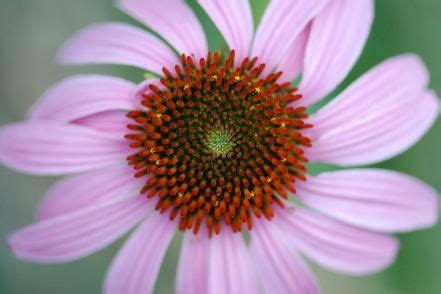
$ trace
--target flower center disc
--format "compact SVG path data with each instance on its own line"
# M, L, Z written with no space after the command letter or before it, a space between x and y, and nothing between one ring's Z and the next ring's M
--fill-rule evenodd
M126 137L136 152L128 158L128 163L134 166L136 177L146 177L146 182L141 192L149 198L157 198L156 210L164 213L168 211L170 220L179 219L180 230L192 229L196 235L204 222L211 234L219 234L223 225L228 226L235 232L241 232L244 223L250 231L253 225L253 217L271 219L274 215L272 204L283 206L282 198L288 198L287 190L295 194L294 181L298 178L304 180L305 169L304 164L307 160L304 156L303 148L311 146L310 140L301 133L303 129L313 127L303 122L307 115L304 107L297 106L297 102L301 97L289 83L276 83L282 73L273 73L261 78L265 65L257 63L257 58L246 58L235 67L234 50L225 59L217 52L199 60L198 64L189 56L182 55L182 65L176 65L173 72L163 68L164 75L158 84L151 84L142 96L142 104L146 109L130 111L127 116L134 120L128 127L130 132Z

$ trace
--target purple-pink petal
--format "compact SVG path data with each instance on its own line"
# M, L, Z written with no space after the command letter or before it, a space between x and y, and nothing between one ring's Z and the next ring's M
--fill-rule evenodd
M104 293L110 294L123 293L131 294L152 293L160 268L163 258L171 240L176 230L176 223L169 221L167 217L158 213L154 213L135 231L120 251L111 266L107 275L104 287Z
M174 52L156 36L131 25L113 22L101 23L93 25L83 30L66 43L58 55L58 60L63 64L77 65L84 64L119 64L137 67L150 71L161 74L163 67L171 68L178 64L179 60Z
M0 129L0 161L9 167L19 171L41 175L55 175L87 171L124 162L130 151L127 143L123 138L117 139L111 135L81 126L55 122L33 121L7 125Z
M134 121L127 117L127 112L121 111L107 111L105 112L101 112L72 121L73 124L77 124L83 126L100 131L113 135L117 138L121 138L129 132L127 125Z
M185 294L214 293L258 293L258 281L250 258L250 254L245 242L240 234L235 234L227 230L222 231L220 235L214 236L209 239L207 230L203 227L197 236L190 233L185 234L182 250L180 256L177 280L176 293Z
M286 242L292 246L297 248L304 254L322 266L334 271L352 275L361 275L370 274L381 270L388 266L394 261L399 245L397 240L393 237L358 228L332 219L311 211L304 210L304 209L291 206L283 210L279 209L277 212L277 217L272 221L275 225L275 229L278 228L285 238Z
M303 63L306 47L308 41L310 30L310 26L307 26L303 31L290 46L287 51L286 55L281 59L281 61L276 68L276 71L282 71L283 75L280 77L279 82L290 82L294 81L301 72L303 68Z
M253 22L250 4L248 0L202 0L198 2L206 12L222 34L231 50L235 49L236 57L236 64L239 66L243 59L249 56L251 44L253 36Z
M438 196L436 191L426 184L410 176L395 172L377 169L355 169L323 173L317 176L310 176L306 182L299 182L296 187L298 197L306 204L328 215L345 222L361 227L378 231L392 232L413 230L433 226L438 220Z
M48 263L69 262L93 253L105 247L117 239L125 233L144 217L151 207L145 199L140 197L131 197L124 199L120 199L116 201L95 206L58 217L42 221L24 228L10 236L8 239L8 243L11 249L17 257L27 260L38 262Z
M132 195L138 191L145 179L139 179L135 178L133 169L126 165L118 167L102 169L78 175L70 176L58 182L50 188L41 203L38 210L37 217L40 220L51 218L76 211L91 206L112 201Z
M210 241L209 274L208 276L209 282L208 289L208 293L212 294L223 293L239 294L244 293L258 293L258 283L256 279L255 273L249 252L241 235L234 233L229 229L225 228L220 235L213 237Z
M190 233L185 234L180 254L176 282L176 294L193 294L208 293L208 282L210 273L209 270L210 248L210 243L211 241L208 237L208 233L206 229L201 229L197 236Z
M282 58L286 55L291 45L305 28L310 21L322 10L329 1L327 0L299 0L297 1L271 0L263 16L256 33L251 55L259 57L259 61L266 64L265 72L268 73L276 67L280 63Z
M258 220L250 233L251 239L250 248L254 265L259 274L259 278L263 287L264 293L291 293L314 294L319 293L318 285L313 274L308 267L293 249L288 247L285 241L285 234L290 231L281 232L277 230L272 221L262 220Z
M331 92L346 76L359 57L365 44L370 31L374 15L374 0L334 0L314 19L306 50L304 62L304 68L300 90L304 97L301 102L307 106L312 104Z
M439 115L439 100L432 91L427 93L410 94L420 98L418 105L411 102L407 102L392 108L384 109L371 116L366 116L364 120L350 122L346 130L341 129L318 140L312 149L308 156L311 161L316 161L325 162L348 166L370 164L377 163L391 158L400 154L410 148L422 138L427 132L433 124Z
M132 95L136 85L131 82L116 77L93 75L82 75L68 78L58 83L43 94L38 101L32 108L29 114L29 119L42 119L63 121L67 122L82 118L96 113L113 110L133 110L136 106L135 100Z
M208 48L202 27L194 13L184 1L164 0L159 1L155 0L118 0L118 7L127 14L137 19L156 32L173 46L180 54L184 53L188 55L194 54L198 58L206 56Z
M429 80L429 74L426 67L422 61L418 56L411 54L405 54L388 59L375 66L349 86L346 90L312 116L312 122L315 123L313 130L318 132L329 132L336 128L345 126L346 122L356 120L367 113L367 111L373 112L389 105L395 105L405 97L409 98L407 94L422 91L427 87ZM343 112L347 112L346 116L337 115ZM417 100L420 97L409 97ZM344 111L349 109L352 111Z
M309 134L313 141L313 147L308 150L307 155L310 160L349 166L375 163L386 160L403 152L416 143L429 129L439 115L439 100L435 93L425 90L428 78L426 69L419 59L413 55L403 55L386 61L371 70L352 85L348 89L311 117L310 122L314 125Z

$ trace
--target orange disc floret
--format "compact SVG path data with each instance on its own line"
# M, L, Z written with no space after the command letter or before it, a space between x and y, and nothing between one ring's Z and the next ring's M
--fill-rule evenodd
M149 85L148 89L142 96L142 104L146 109L131 111L126 115L134 121L128 127L130 133L126 135L131 147L137 149L137 153L130 156L127 161L134 167L136 177L148 177L141 192L149 198L157 198L156 210L162 213L169 211L170 220L179 219L179 228L183 230L192 229L196 235L202 224L206 225L210 233L219 233L224 226L228 226L235 232L241 232L243 225L252 230L253 217L270 219L274 217L273 204L283 207L282 198L288 198L287 191L295 192L294 186L296 179L305 179L305 158L303 148L311 146L311 140L302 134L302 130L313 126L304 122L307 116L305 107L292 106L302 97L289 83L277 83L282 73L272 73L262 78L265 65L257 63L257 58L245 58L238 68L234 66L234 51L224 60L219 52L208 53L207 58L201 58L198 63L190 56L181 55L182 65L176 65L173 71L163 68L164 76L160 79L161 85Z

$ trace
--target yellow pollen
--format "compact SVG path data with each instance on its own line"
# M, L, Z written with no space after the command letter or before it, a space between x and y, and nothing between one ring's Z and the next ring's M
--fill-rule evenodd
M266 179L268 183L271 183L273 179L271 177L267 177L267 179Z
M183 198L183 196L184 196L182 192L179 192L178 195L179 198Z
M183 89L186 90L190 88L190 85L186 84Z
M215 206L216 207L220 206L219 205L219 201L216 201Z
M217 75L213 75L211 78L211 81L214 82L218 79L218 76Z
M286 158L282 158L281 160L282 162L286 162L288 160Z
M284 121L281 125L281 128L286 128L286 123Z
M257 94L261 94L262 91L261 90L259 87L257 87L253 90L252 94L257 95Z
M155 151L155 147L153 147L149 150L151 154L155 154L156 150Z
M157 120L161 120L162 119L162 115L163 114L160 113L156 114L156 118Z
M161 163L160 159L159 159L158 160L157 159L155 163L157 164L155 165L160 165Z
M235 76L234 81L237 83L241 81L241 77L239 76Z
M256 192L252 191L250 193L250 198L254 198L255 197L255 193Z

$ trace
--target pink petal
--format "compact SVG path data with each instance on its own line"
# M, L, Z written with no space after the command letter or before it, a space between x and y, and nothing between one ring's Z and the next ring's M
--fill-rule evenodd
M15 233L8 238L8 243L15 255L23 259L40 262L48 263L69 262L93 253L105 247L120 237L144 217L151 208L146 200L140 197L130 197L125 199L98 205L69 214L36 223L25 228Z
M385 108L375 113L348 124L345 129L339 129L334 132L324 133L323 137L319 137L314 145L310 150L308 157L311 161L316 161L325 162L348 166L370 164L380 162L391 158L407 150L420 140L433 124L439 115L439 101L433 92L417 94L415 93L409 95L414 98L419 97L419 105L408 101L400 105L396 105L395 107Z
M209 239L206 230L202 230L196 235L189 233L185 233L179 260L179 263L177 273L177 277L176 294L193 294L208 293L209 264L210 254L210 244L212 240Z
M150 28L158 33L174 47L180 54L184 53L188 55L193 54L197 57L201 57L206 56L208 49L203 29L194 13L184 1L164 0L159 1L155 0L118 0L118 5L121 10L142 22Z
M250 232L251 240L250 248L255 267L258 271L265 293L305 293L312 294L319 293L318 285L313 275L307 266L295 252L286 246L285 241L284 233L276 230L273 223L263 219L263 221L258 221Z
M219 235L213 237L210 241L209 276L209 288L207 293L215 294L220 292L234 294L247 293L258 293L257 281L249 253L241 234L233 233L228 227Z
M154 35L130 25L121 23L99 23L85 29L72 38L61 50L58 57L59 61L64 64L98 64L103 63L128 65L142 68L157 73L161 74L163 67L171 68L178 64L179 60L172 50Z
M219 236L215 236L209 239L207 230L202 229L196 236L189 233L185 235L179 263L176 292L181 294L218 293L223 290L226 293L258 293L257 286L257 281L252 266L249 254L244 241L240 234L235 234L229 231L222 232Z
M439 112L439 102L434 93L424 91L427 81L427 71L419 59L412 55L405 55L388 60L370 71L357 81L338 97L310 118L314 126L310 134L313 140L313 148L308 150L308 158L312 161L319 161L342 165L349 165L370 164L386 160L403 152L416 143L426 133L438 116Z
M34 121L36 122L26 122L8 125L0 129L0 161L11 168L24 172L42 175L55 175L68 173L81 172L107 166L113 165L119 162L124 162L130 151L126 140L122 139L116 139L112 136L105 133L79 126L53 122Z
M362 115L367 111L372 111L390 104L394 105L409 93L421 91L425 89L429 81L429 74L421 59L417 56L412 54L405 54L388 59L371 69L356 81L337 97L313 116L313 122L317 124L314 129L315 130L319 127L319 131L329 131L342 125L348 119L353 120ZM347 112L348 116L342 117L337 114ZM351 109L351 111L346 110Z
M279 228L280 232L285 238L287 242L296 247L307 256L328 269L346 274L357 275L369 274L382 270L394 261L399 246L398 242L395 238L385 235L354 227L328 218L318 214L300 208L288 207L289 208L277 210L277 216L272 222Z
M361 0L357 1L349 0L334 0L327 6L319 16L314 19L305 55L303 77L300 89L305 98L301 101L306 105L310 105L332 91L347 75L360 55L368 37L372 23L374 14L374 0Z
M30 119L46 119L64 121L68 122L77 119L100 112L112 110L131 110L136 107L135 100L132 95L136 85L128 81L118 78L108 76L88 75L82 75L68 78L57 84L47 91L32 108L29 115Z
M234 49L236 54L236 64L240 64L244 58L249 56L251 44L253 36L253 22L250 4L248 0L201 0L199 3L212 20L224 37L230 49Z
M291 82L295 80L302 70L304 57L310 30L310 26L307 26L303 31L290 46L287 51L286 55L282 59L276 69L276 71L283 71L283 75L279 78L281 82Z
M268 6L257 30L252 50L252 56L257 56L261 62L266 63L266 72L273 70L282 60L293 43L311 20L323 9L329 0L299 0L297 1L271 0Z
M153 293L154 284L158 275L163 258L171 240L176 230L176 224L169 220L167 216L155 212L150 218L146 220L142 226L135 231L118 254L111 266L107 275L104 287L104 292L108 294L113 293L125 293L129 294L146 293Z
M142 184L146 179L139 179L135 178L133 168L126 165L120 167L116 167L109 169L93 171L79 175L70 176L58 182L50 188L39 207L37 216L39 220L51 218L79 210L92 205L113 201L118 198L125 197L129 194L139 191Z
M433 226L437 222L438 214L438 207L437 192L426 184L412 177L395 172L376 169L356 169L342 171L323 173L318 176L308 178L307 182L299 182L296 187L298 196L304 203L344 222L369 229L388 232L406 231Z
M127 112L119 111L107 111L98 113L73 121L73 123L100 131L105 132L109 134L115 135L116 138L121 138L128 132L127 125L133 123L133 120L126 116Z

